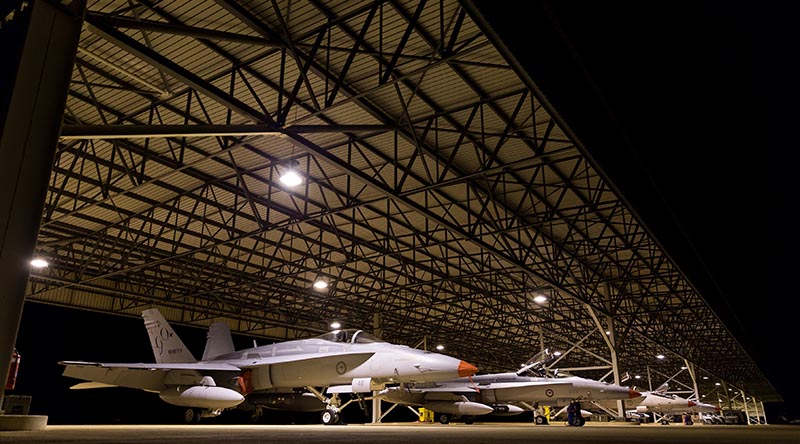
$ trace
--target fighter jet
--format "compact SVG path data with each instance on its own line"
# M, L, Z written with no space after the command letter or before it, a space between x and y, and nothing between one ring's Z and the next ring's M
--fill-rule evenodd
M511 415L534 409L533 404L541 403L547 405L564 405L574 401L584 401L630 399L641 397L640 393L627 387L575 376L563 377L527 376L529 372L538 368L547 360L536 356L524 367L516 372L486 374L429 383L406 384L400 387L392 387L382 390L378 395L381 400L402 405L421 407L434 411L439 422L445 424L452 419L460 417L468 424L474 422L476 416L490 414ZM537 423L543 423L547 420L542 416L537 416ZM334 393L337 388L333 387L327 390Z
M667 394L668 386L666 383L655 390L648 392L642 392L643 399L639 402L635 409L627 411L628 416L635 417L641 419L645 417L647 413L653 413L659 415L661 424L668 425L669 423L668 415L707 413L718 413L721 411L720 407L710 404L695 401L680 397L674 394Z
M339 422L339 396L329 397L322 394L325 386L346 384L351 393L365 393L385 388L387 384L422 383L468 376L478 372L476 367L464 361L445 355L385 342L362 330L337 330L315 337L260 346L236 351L226 322L210 325L205 349L201 361L195 358L157 309L148 309L142 313L155 357L155 363L116 363L61 361L65 368L62 375L90 382L77 384L71 388L126 387L159 393L160 398L167 403L187 408L184 419L188 423L198 423L202 417L215 417L225 410L247 403L260 411L260 407L305 411L323 411L322 420L326 425Z

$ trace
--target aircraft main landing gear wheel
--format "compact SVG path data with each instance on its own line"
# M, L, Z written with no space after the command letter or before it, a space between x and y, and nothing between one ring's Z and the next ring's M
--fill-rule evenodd
M338 412L331 409L326 409L321 416L322 421L324 425L330 425L339 423L340 416Z
M450 416L447 414L440 414L438 417L439 422L442 424L448 424L450 421Z
M663 425L669 425L669 421L665 419L663 419L659 422Z
M473 416L464 416L463 419L465 424L470 425L474 423L475 421L475 417Z
M199 424L202 417L202 413L200 409L188 408L184 413L184 419L185 423L190 424Z
M541 415L539 415L534 418L534 420L535 424L540 425L544 425L548 423L545 417Z

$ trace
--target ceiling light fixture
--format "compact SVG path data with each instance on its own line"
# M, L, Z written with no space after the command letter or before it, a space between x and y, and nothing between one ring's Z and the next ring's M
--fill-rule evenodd
M287 186L292 187L300 185L303 181L300 175L296 173L293 169L290 169L284 173L279 179L283 184Z
M44 268L48 266L49 264L47 261L41 258L34 258L34 259L30 261L30 265L34 267L35 268Z
M329 285L327 281L323 279L319 278L313 283L313 287L318 290L322 290L326 289Z

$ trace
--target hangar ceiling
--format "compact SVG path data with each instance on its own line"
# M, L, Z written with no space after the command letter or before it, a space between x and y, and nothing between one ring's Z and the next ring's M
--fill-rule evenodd
M603 376L608 370L608 339L617 343L619 370L633 374L656 373L685 380L680 367L688 363L697 371L701 393L713 392L715 380L740 388L764 401L780 399L766 378L603 175L574 136L469 1L177 0L90 1L81 35L37 245L37 254L50 259L50 267L32 272L26 300L138 317L144 308L159 307L171 321L202 327L226 318L235 332L279 340L319 334L333 321L374 331L389 341L411 345L445 343L447 353L477 364L483 372L514 368L543 346L570 352L560 364L563 368L592 367ZM292 168L304 179L299 186L285 186L278 178ZM330 283L323 291L311 287L319 277ZM549 299L542 305L532 300L539 293Z

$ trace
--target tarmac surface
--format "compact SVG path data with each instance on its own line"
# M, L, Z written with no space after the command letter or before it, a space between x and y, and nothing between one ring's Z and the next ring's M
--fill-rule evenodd
M447 424L395 423L391 424L315 425L142 425L129 426L63 425L47 426L43 431L0 431L0 443L39 444L102 443L106 444L207 443L251 444L294 443L349 444L371 443L382 444L481 444L502 443L506 444L555 443L622 443L639 444L674 443L701 444L705 443L726 444L800 444L800 426L792 425L718 426L700 425L686 426L681 424L661 425L594 424L588 423L583 427L567 427L561 424L538 426L528 423Z

